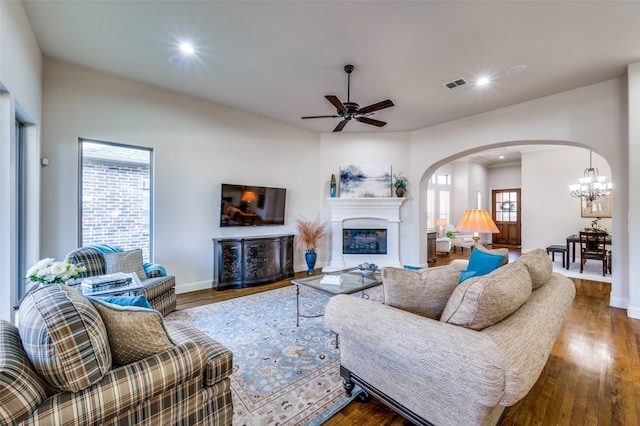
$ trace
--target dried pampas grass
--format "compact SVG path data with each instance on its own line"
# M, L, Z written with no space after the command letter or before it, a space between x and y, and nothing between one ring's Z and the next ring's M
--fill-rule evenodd
M298 236L297 241L297 247L307 252L315 252L321 242L326 235L325 226L317 220L313 222L299 219L297 221Z

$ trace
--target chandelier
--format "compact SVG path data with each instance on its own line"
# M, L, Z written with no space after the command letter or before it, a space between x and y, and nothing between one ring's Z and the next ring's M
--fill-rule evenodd
M591 206L594 201L602 197L611 195L612 189L612 184L606 182L606 177L602 176L598 176L598 169L592 166L592 151L590 151L590 162L589 167L584 170L584 177L580 178L578 184L570 185L570 192L572 197L584 197L587 202L587 206Z

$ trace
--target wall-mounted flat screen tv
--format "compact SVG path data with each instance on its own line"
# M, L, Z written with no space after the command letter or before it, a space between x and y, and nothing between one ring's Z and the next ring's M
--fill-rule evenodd
M286 189L269 187L228 184L222 183L221 188L220 227L245 226L284 225L286 196Z

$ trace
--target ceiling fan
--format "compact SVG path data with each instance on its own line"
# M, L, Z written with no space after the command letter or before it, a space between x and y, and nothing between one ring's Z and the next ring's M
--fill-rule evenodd
M383 109L394 106L392 100L385 100L362 108L356 103L350 101L350 76L354 69L354 65L345 65L344 69L348 76L347 102L343 103L335 96L331 95L324 96L331 104L337 108L337 115L308 116L300 117L303 119L328 118L343 118L332 132L340 132L352 118L359 122L376 126L381 127L388 123L367 117L374 112Z

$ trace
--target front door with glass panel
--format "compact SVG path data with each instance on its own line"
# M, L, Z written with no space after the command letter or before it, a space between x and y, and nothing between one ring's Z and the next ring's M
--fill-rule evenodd
M491 235L493 244L500 245L521 246L521 189L503 189L501 190L492 190L493 218L500 232L500 233Z

